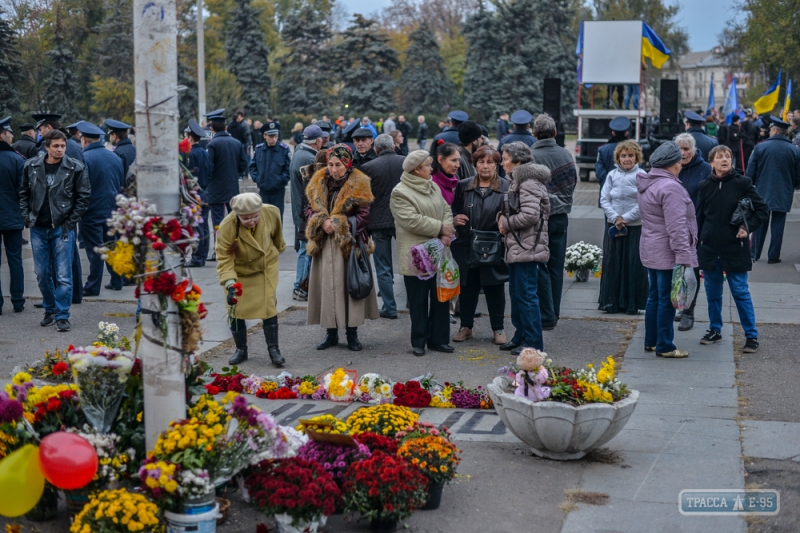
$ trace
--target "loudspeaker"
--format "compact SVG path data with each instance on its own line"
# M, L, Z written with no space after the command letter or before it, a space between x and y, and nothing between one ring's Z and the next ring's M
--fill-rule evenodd
M679 83L677 79L661 79L660 92L660 121L662 125L667 124L677 124L679 117Z
M560 123L561 121L561 80L554 78L547 78L544 80L543 95L543 111L551 116L555 122Z
M611 119L589 118L589 126L588 137L592 139L607 139L611 137L612 133L610 126Z

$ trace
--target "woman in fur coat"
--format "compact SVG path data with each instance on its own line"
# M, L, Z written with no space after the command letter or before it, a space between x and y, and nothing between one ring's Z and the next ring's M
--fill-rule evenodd
M313 258L310 277L307 316L307 324L319 324L327 330L325 338L316 348L322 350L338 344L338 328L345 326L348 348L359 352L363 347L357 336L357 328L368 319L378 319L379 313L374 288L366 299L354 300L348 294L346 281L348 262L352 246L352 239L348 217L356 217L356 233L367 245L367 253L372 253L374 246L367 232L372 195L369 176L352 167L353 157L350 148L343 144L338 144L328 150L327 167L314 173L305 189L308 202L305 214L307 221L307 254Z

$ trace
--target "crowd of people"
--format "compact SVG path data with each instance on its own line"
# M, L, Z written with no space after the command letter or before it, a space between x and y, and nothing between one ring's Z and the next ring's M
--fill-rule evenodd
M488 130L460 110L451 111L431 139L424 115L417 118L416 133L405 117L320 119L307 126L297 123L282 143L281 123L274 119L248 121L240 111L229 122L221 109L208 113L204 125L189 119L180 148L182 161L196 177L203 202L203 221L188 265L197 269L214 260L229 306L240 300L230 327L236 349L229 363L238 364L248 359L245 320L262 320L270 360L278 367L286 363L279 350L277 310L278 256L284 251L283 222L286 190L289 186L297 263L292 298L308 302L307 321L326 330L317 350L337 345L343 327L349 350L362 350L357 329L370 319L396 319L392 238L396 242L411 321L410 342L412 354L423 357L427 351L454 352L452 344L474 338L479 295L485 295L494 345L515 355L527 347L544 350L543 331L557 328L560 315L569 220L578 173L572 153L556 143L557 124L547 113L534 118L526 109L500 115L496 124L497 148L490 143ZM772 228L768 257L770 265L779 262L785 216L800 181L800 152L788 137L789 124L776 117L768 117L768 139L755 139L752 148L743 140L755 123L750 113L741 128L735 121L710 136L701 115L687 111L685 132L661 144L651 155L646 173L640 144L628 139L631 122L622 116L610 122L614 135L598 152L596 172L600 187L599 203L606 218L599 308L609 313L645 314L645 350L671 359L689 356L673 344L674 308L670 297L674 266L684 265L687 277L704 278L710 323L702 344L720 341L722 285L727 278L746 336L745 352L758 350L758 333L746 275L762 252L770 219ZM33 115L38 122L21 126L22 138L14 144L9 118L0 121L0 207L17 215L0 219L0 233L9 259L11 303L18 313L24 308L21 254L23 227L29 227L36 274L45 314L41 324L69 332L69 306L101 291L104 264L95 248L103 245L108 229L106 223L136 157L128 124L108 119L101 128L83 120L62 129L59 114ZM406 260L411 248L432 239L449 248L460 269L460 296L444 303L437 296L436 278L420 279ZM378 285L355 295L346 281L360 252L371 256ZM698 290L678 317L680 330L692 329ZM78 242L89 260L90 273L83 284ZM260 192L240 193L240 179L250 176ZM514 334L505 334L506 282ZM121 290L125 280L110 270L108 290ZM450 326L460 320L458 331L451 337ZM420 149L408 149L414 136ZM800 130L800 114L791 121Z

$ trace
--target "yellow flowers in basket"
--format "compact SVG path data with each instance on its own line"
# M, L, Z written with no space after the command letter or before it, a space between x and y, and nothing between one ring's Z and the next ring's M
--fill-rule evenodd
M70 528L70 533L106 533L127 532L162 533L164 529L160 522L160 512L158 507L143 495L129 492L125 489L107 490L93 495L90 501L76 517Z

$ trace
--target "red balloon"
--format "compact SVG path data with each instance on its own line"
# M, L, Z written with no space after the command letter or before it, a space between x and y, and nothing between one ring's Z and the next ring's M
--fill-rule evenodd
M56 432L43 438L39 446L39 460L44 477L55 487L66 490L72 490L82 488L92 481L98 469L98 458L95 448L85 439L75 434L64 432Z

